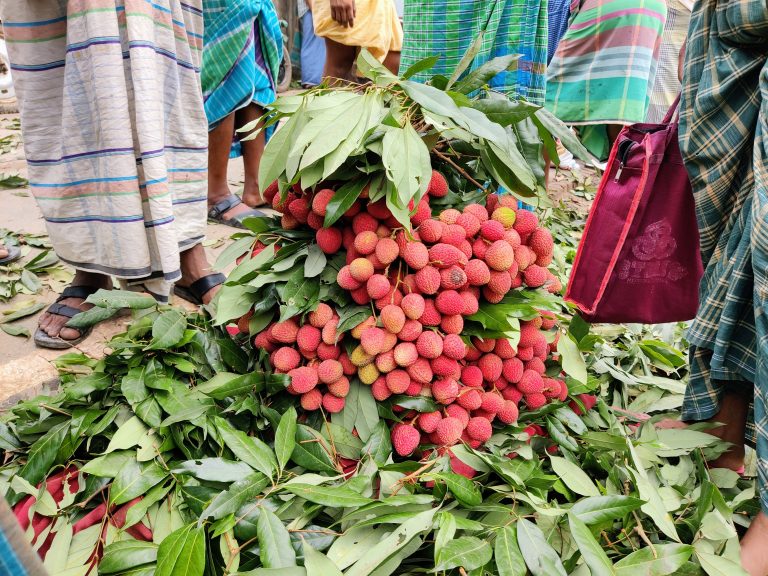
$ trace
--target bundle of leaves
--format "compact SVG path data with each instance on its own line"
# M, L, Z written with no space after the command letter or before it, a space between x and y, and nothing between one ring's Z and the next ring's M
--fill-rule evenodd
M594 409L587 412L577 399L570 408L554 404L495 434L481 452L463 444L421 462L394 459L387 425L372 399L354 385L356 435L349 433L350 413L339 424L314 415L300 421L284 391L286 377L253 371L248 356L206 320L115 293L99 300L105 306L128 304L138 312L131 329L111 342L112 353L100 362L72 353L58 360L62 376L61 392L20 403L4 414L0 442L7 455L1 475L4 490L52 574L200 575L211 574L291 575L464 573L480 575L571 574L740 574L735 519L744 525L757 508L752 484L731 471L706 468L705 459L724 449L714 437L693 429L665 431L626 415L622 382L590 377L590 384L605 387ZM478 472L472 480L453 471L461 464ZM588 385L573 386L572 395L590 391Z

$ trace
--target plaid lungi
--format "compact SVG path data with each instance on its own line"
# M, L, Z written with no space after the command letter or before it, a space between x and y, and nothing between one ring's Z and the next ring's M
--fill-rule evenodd
M761 500L764 511L768 512L768 351L768 167L768 13L764 0L699 0L692 14L687 49L680 118L680 145L694 191L705 271L700 288L700 308L687 336L691 346L691 375L683 410L684 420L705 420L717 414L722 394L729 381L754 381L754 415L752 433L757 452Z
M424 83L437 73L450 76L467 50L481 30L486 29L481 48L466 72L470 72L496 57L512 54L521 54L520 58L510 71L499 74L489 82L491 89L513 96L523 97L537 104L543 104L546 82L545 76L547 56L547 0L408 0L405 5L404 24L404 42L401 57L401 72L420 60L437 54L441 58L432 69L413 75L412 79Z

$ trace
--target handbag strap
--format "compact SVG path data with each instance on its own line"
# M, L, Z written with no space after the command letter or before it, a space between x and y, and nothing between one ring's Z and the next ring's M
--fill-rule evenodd
M681 99L681 93L678 94L673 103L670 107L662 121L663 124L669 124L673 119L678 111L680 99Z

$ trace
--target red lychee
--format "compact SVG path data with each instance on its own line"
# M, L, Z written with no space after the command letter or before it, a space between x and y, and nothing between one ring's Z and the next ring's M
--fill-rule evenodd
M418 430L410 424L398 423L393 428L391 434L391 439L392 445L396 453L401 456L408 456L414 452L420 443L420 434Z

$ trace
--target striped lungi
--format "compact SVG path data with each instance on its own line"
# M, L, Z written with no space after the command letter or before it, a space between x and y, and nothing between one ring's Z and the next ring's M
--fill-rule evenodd
M143 280L146 288L160 297L168 295L171 283L181 277L179 252L201 242L205 232L207 191L207 130L199 79L203 19L200 0L65 0L33 1L1 0L0 9L20 108L24 143L29 169L30 186L41 208L56 255L78 269L107 274L134 281Z
M762 508L768 513L768 274L768 11L764 0L698 0L692 13L687 46L680 115L680 145L694 192L705 272L700 289L700 304L697 316L689 330L691 373L683 409L684 420L706 420L718 414L724 388L734 381L754 383L754 417L748 432L756 445Z
M404 26L404 43L401 58L401 72L425 57L439 55L440 59L433 68L413 75L413 80L423 83L438 73L449 77L481 30L485 30L480 49L468 69L469 73L495 57L517 54L521 56L510 70L499 74L488 83L492 89L516 97L523 97L537 104L543 104L546 79L545 75L547 58L547 0L410 0L405 3Z
M567 124L582 126L580 133L585 146L600 160L608 156L608 140L605 125L610 124L626 125L644 121L646 116L657 67L657 59L667 12L665 0L573 0L569 28L558 46L547 73L546 107Z
M252 103L265 107L276 99L276 81L282 56L282 36L277 15L271 0L204 0L205 31L202 74L202 83L206 114L211 128L235 111Z

